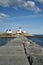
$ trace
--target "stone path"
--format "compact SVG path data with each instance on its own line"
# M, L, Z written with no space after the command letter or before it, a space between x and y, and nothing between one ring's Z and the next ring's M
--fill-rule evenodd
M0 47L0 65L43 65L43 50L41 46L36 44L37 43L33 42L25 37L23 36L19 36L16 38L11 40L5 45Z
M14 39L10 41L4 46L0 47L0 65L30 65L24 51L24 48L22 42L19 38L15 38L17 39Z

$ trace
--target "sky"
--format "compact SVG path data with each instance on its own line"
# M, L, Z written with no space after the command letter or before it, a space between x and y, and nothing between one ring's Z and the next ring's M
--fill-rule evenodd
M27 32L31 34L43 34L43 0L0 0L0 32L4 32L8 29L10 29L15 32L20 28L18 27L22 27L22 30Z

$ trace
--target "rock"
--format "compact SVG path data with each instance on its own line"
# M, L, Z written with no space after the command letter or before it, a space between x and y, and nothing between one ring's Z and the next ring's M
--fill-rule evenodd
M41 55L36 55L34 56L33 57L33 61L32 65L43 65L43 56Z
M33 42L29 43L30 42L26 43L25 43L24 47L25 45L26 54L28 58L28 60L30 64L31 65L43 65L43 58L42 51L42 47L41 46L36 44L36 43Z

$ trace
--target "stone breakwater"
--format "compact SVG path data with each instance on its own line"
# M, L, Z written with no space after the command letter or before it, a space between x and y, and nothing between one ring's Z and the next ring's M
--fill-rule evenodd
M34 42L33 42L25 37L23 36L16 36L18 37L10 41L5 45L0 47L0 65L43 65L43 48L39 45L38 45Z
M30 64L31 65L43 65L43 49L42 51L43 48L35 43L36 42L26 42L25 41L24 46L25 53L27 57Z

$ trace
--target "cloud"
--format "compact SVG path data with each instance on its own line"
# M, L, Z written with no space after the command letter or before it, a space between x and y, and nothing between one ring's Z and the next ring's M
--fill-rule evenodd
M0 21L4 20L2 19L5 18L9 15L3 14L5 13L0 13Z
M28 9L34 10L36 12L41 12L41 9L36 6L35 2L31 1L28 1L24 3L24 7Z
M10 4L9 0L0 0L0 5L5 7L9 6L9 2Z
M41 3L43 3L43 0L36 0L39 1Z
M40 8L37 7L34 0L0 0L0 6L7 7L11 6L16 9L20 8L24 8L29 10L33 10L39 12L41 11Z
M3 17L7 17L7 15L3 13L0 13L0 16Z

